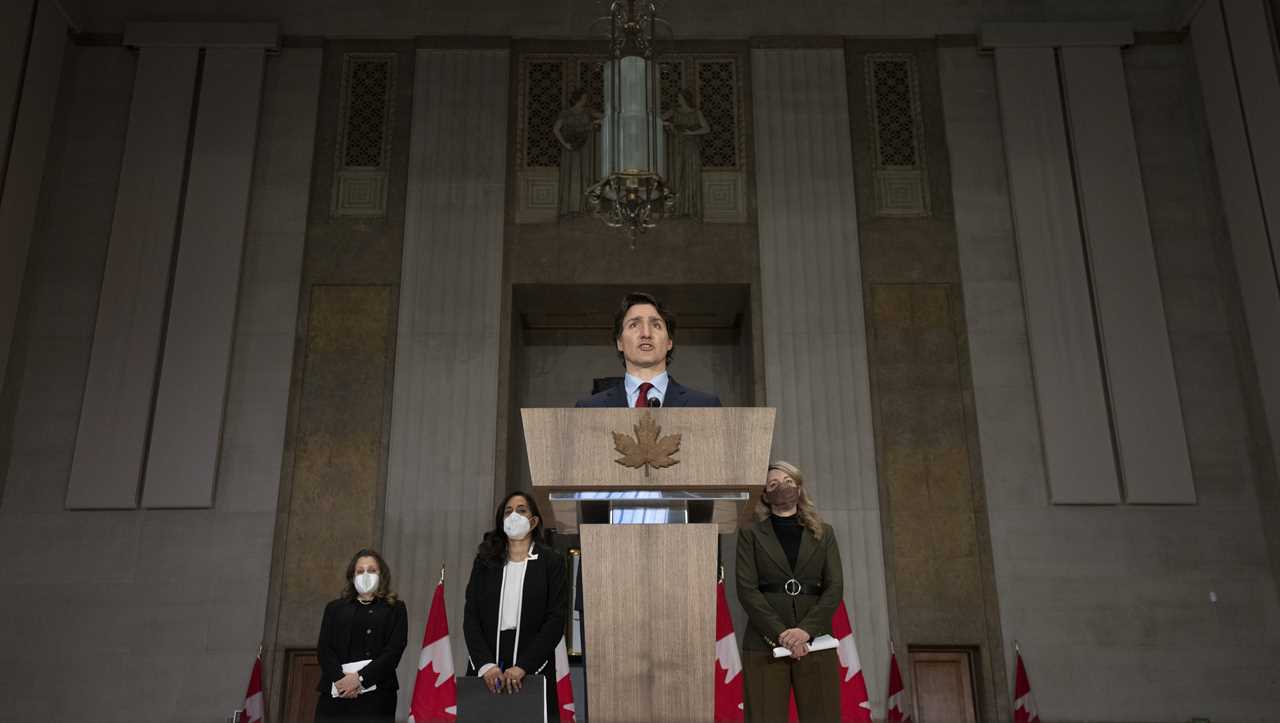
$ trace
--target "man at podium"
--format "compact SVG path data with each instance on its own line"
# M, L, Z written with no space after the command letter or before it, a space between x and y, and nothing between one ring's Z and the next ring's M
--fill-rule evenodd
M718 396L683 386L674 380L666 371L673 355L676 318L658 299L647 293L633 292L625 296L615 314L613 328L617 350L626 370L622 384L613 386L577 402L575 407L720 407L721 403Z

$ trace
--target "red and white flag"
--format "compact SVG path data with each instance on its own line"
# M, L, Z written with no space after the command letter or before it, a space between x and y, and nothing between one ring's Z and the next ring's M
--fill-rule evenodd
M565 639L563 635L554 652L556 688L559 708L559 720L563 723L571 723L576 720L572 683Z
M870 723L872 719L869 698L846 607L842 599L832 617L832 637L836 638L838 643L837 652L841 669L840 699L841 703L840 723ZM789 706L789 723L797 723L799 719L793 692Z
M725 594L724 583L722 579L717 585L717 608L715 681L714 700L714 720L718 723L724 721L744 721L744 694L741 656L737 646L735 633Z
M832 636L838 640L837 651L842 672L841 685L841 723L870 723L872 719L869 698L846 606L842 599L832 617Z
M456 686L442 580L436 587L428 615L410 709L409 723L436 723L456 720L457 711Z
M891 646L891 653L886 708L886 721L900 721L904 723L910 723L911 718L904 708L905 693L901 675L896 659L896 655Z
M262 666L260 652L252 669L245 696L244 706L240 712L238 719L239 723L264 723L264 696L262 682Z
M1015 645L1016 657L1016 669L1013 719L1015 723L1039 723L1038 709L1033 698L1031 687L1020 652Z

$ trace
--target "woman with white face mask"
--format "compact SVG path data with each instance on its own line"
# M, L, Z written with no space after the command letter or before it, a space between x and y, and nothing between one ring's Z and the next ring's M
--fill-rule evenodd
M464 630L468 653L468 675L480 675L494 694L520 690L527 675L540 674L550 680L544 686L549 720L559 720L554 663L555 648L564 634L569 601L564 558L544 543L542 521L536 502L531 496L519 491L508 494L496 510L494 529L486 533L480 545L466 590Z
M395 715L398 685L396 669L407 643L407 609L392 590L390 569L377 551L363 548L353 556L346 569L345 584L340 597L327 605L322 622L317 651L322 671L315 719L317 723L329 723L333 721L358 721L362 723L392 723Z

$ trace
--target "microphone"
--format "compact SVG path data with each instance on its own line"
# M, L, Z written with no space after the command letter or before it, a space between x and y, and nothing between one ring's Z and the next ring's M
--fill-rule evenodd
M652 408L658 408L662 407L662 400L657 397L653 397L648 399L648 406Z

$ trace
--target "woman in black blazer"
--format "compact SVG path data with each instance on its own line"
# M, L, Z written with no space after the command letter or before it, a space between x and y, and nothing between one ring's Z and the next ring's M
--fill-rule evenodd
M559 710L555 682L554 650L564 634L569 601L564 559L544 542L540 514L534 498L522 492L513 492L497 507L494 529L486 533L479 547L465 594L464 631L468 653L468 675L480 675L494 693L518 690L527 674L543 674L547 679L545 691L549 721L559 721Z
M353 556L346 569L346 582L340 597L327 605L323 616L317 649L322 672L318 689L320 693L315 716L316 723L329 723L335 721L358 721L362 723L393 723L396 709L398 684L396 671L407 642L407 610L392 590L391 571L379 553L371 549L362 549ZM343 664L370 661L356 672L344 673Z

